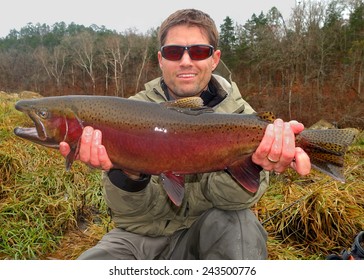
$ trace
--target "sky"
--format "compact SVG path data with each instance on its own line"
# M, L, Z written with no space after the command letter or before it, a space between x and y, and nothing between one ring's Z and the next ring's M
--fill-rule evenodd
M173 12L179 9L188 8L194 8L202 10L210 15L214 20L218 28L222 24L224 19L228 16L236 23L244 24L254 14L259 15L262 11L265 13L274 6L280 11L285 19L289 17L295 4L296 0L185 0L181 1L175 0L131 0L127 1L117 0L103 0L99 1L85 0L60 0L56 1L48 0L11 0L4 2L1 6L0 29L0 38L6 37L13 28L18 31L29 23L35 24L39 23L41 24L45 23L51 26L57 22L65 22L67 25L73 22L87 26L94 24L100 26L104 25L108 29L115 30L119 33L130 28L134 28L143 33L152 28L157 28L166 17Z

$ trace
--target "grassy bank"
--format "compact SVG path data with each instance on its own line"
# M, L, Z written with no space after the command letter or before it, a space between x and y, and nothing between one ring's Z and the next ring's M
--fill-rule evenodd
M64 160L56 150L48 149L20 139L12 133L15 126L29 123L29 119L14 109L14 103L17 97L2 95L0 111L0 228L0 259L34 259L45 258L58 250L64 236L71 232L78 233L86 239L90 239L94 234L89 228L104 230L107 219L106 209L102 196L102 189L100 183L100 171L94 170L76 162L70 172L66 172ZM68 253L69 258L76 257Z
M28 118L14 109L14 102L20 97L16 95L0 94L0 259L74 259L84 250L96 243L110 225L100 183L101 172L76 162L69 173L65 171L64 160L57 151L42 147L16 137L12 130L18 125L30 124ZM272 183L268 191L254 209L269 233L268 247L271 259L322 259L329 253L338 252L342 249L350 246L356 233L364 229L364 137L363 132L347 154L346 184L339 183L320 173L313 172L309 176L302 178L290 171L272 178Z

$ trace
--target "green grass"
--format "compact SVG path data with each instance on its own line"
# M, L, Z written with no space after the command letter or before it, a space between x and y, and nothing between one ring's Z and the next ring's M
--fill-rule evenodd
M75 161L71 171L66 172L64 159L58 151L49 149L18 138L13 133L14 127L31 123L28 118L14 109L14 102L19 98L14 95L0 94L0 259L74 259L83 251L95 244L110 226L105 203L102 196L101 173ZM355 144L351 146L346 159L346 174L347 182L343 184L335 181L323 174L313 171L310 175L303 178L290 170L278 176L272 176L271 184L267 192L253 209L269 233L268 246L270 259L323 259L328 254L340 251L351 246L355 234L364 229L364 133L362 132Z
M37 259L52 253L58 249L63 236L68 230L77 230L81 227L86 228L89 224L98 223L103 229L107 219L106 208L102 195L102 188L100 184L101 175L100 171L91 169L79 163L75 163L70 172L66 172L64 160L58 151L45 148L20 139L12 133L15 126L28 122L27 118L14 109L14 99L2 98L0 110L0 175L0 259Z

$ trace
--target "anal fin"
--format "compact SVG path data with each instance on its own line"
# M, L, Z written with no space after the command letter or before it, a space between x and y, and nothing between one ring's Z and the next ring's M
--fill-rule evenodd
M163 186L172 202L177 206L181 206L184 195L184 176L182 175L172 174L174 173L170 172L168 173L163 173L159 176L161 177Z
M241 186L247 190L252 193L256 193L259 188L260 182L260 172L262 171L262 167L253 163L252 160L251 156L247 156L242 160L227 168L228 172L241 184Z

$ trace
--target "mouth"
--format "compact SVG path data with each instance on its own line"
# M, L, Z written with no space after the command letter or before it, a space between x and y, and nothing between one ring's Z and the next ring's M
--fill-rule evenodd
M16 127L14 130L14 134L22 138L33 141L33 142L40 141L44 141L38 135L38 133L35 127L23 128L25 127Z
M21 101L15 104L15 108L19 111L23 112L23 113L28 115L33 122L35 127L17 127L13 130L15 135L22 138L45 146L53 148L56 148L60 145L57 143L52 143L47 136L46 130L44 125L35 112L28 107L29 106L22 105Z
M37 129L34 127L25 128L23 127L16 127L14 130L14 134L19 137L33 142L47 147L59 149L59 145L58 143L54 143L48 140L47 137L39 137Z
M183 74L179 74L178 73L177 78L188 79L193 78L197 76L197 74L191 73L184 73L186 74L181 73Z

